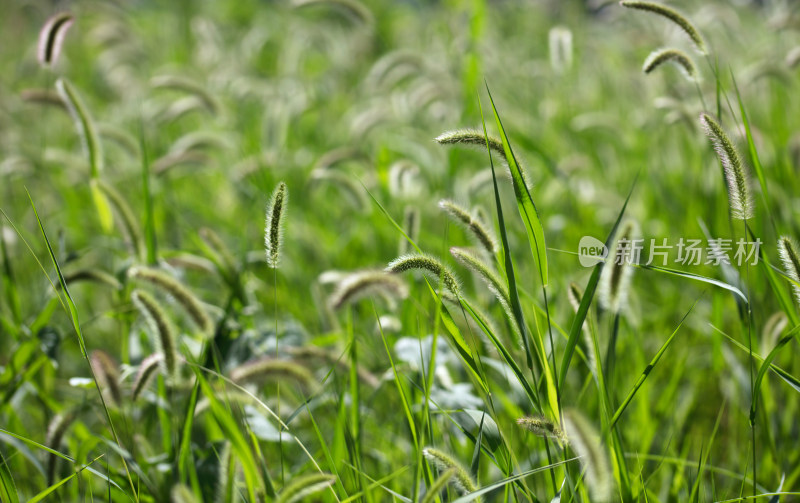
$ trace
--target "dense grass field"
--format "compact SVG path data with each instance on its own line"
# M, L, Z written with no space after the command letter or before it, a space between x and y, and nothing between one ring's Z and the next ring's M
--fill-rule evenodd
M541 502L800 501L800 361L798 351L800 164L800 7L787 0L648 3L559 0L525 2L476 0L78 1L8 0L0 20L0 502L22 501Z

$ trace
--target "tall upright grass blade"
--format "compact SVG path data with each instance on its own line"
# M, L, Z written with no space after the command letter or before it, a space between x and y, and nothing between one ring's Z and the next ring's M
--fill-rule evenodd
M515 157L487 84L486 86L490 101L512 177L513 186L519 211L527 231L532 253L538 267L542 285L546 286L548 282L548 266L544 230L540 217L525 181L523 174Z
M763 361L758 371L753 390L753 398L750 413L750 420L751 424L755 424L756 413L757 413L758 398L760 394L760 389L763 379L767 372L771 367L774 360L781 349L793 339L800 330L800 326L796 326L783 337L779 341Z
M115 441L121 450L122 448L120 441L115 429L107 406L91 364L87 351L78 316L77 309L68 288L51 245L29 192L28 197L32 207L37 223L45 241L52 263L57 273L62 290L64 293L71 318L79 343L82 354L91 372L103 408ZM121 458L131 489L136 493L135 487L129 471L127 463L123 456ZM136 500L138 503L138 496Z
M698 301L695 301L689 310L684 316L676 328L663 344L634 384L631 390L621 404L609 421L609 429L613 428L635 395L648 377L650 373L657 364L672 342L685 321L696 305Z
M10 503L19 503L19 498L13 478L6 460L0 452L0 501L4 501Z

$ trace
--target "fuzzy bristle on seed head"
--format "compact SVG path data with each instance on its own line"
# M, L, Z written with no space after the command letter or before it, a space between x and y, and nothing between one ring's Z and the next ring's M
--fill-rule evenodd
M51 66L56 62L60 54L67 31L71 27L74 22L74 17L70 14L66 12L61 12L50 17L42 28L39 34L37 54L38 61L41 65L46 67Z
M681 50L672 48L665 48L651 52L643 64L643 72L649 74L661 65L669 62L673 63L681 69L688 79L694 79L697 74L696 67L691 57Z
M522 417L517 419L517 424L521 427L528 430L538 436L555 439L562 444L568 443L568 440L562 429L554 422L542 416L535 416L531 417Z
M77 416L76 411L72 409L57 414L52 418L48 425L45 441L44 445L54 450L58 451L64 435ZM46 469L48 483L52 483L54 481L57 464L60 458L56 454L51 454L48 458L47 471Z
M683 30L690 38L699 52L704 54L707 52L704 40L700 33L688 19L678 11L664 4L649 1L631 0L624 0L619 3L624 7L650 12L670 20Z
M132 400L135 402L146 388L151 380L156 374L158 369L163 365L164 357L162 353L155 353L150 355L141 362L134 384L132 394Z
M796 282L800 282L800 255L798 255L798 248L793 240L786 236L781 236L778 242L779 256L786 272L789 277ZM792 285L796 301L800 306L800 286L794 284Z
M176 374L178 365L178 358L176 342L174 332L172 325L167 316L153 297L146 292L138 290L134 290L131 294L131 298L134 304L149 324L156 337L156 343L163 357L162 363L164 372L169 378Z
M613 493L613 476L605 449L596 430L588 420L576 410L567 408L564 412L563 432L568 439L570 447L580 459L581 464L585 471L585 482L593 501L602 502L610 501Z
M615 314L619 313L626 304L633 272L632 264L636 262L639 236L638 227L633 221L629 221L621 228L618 239L608 256L602 270L598 288L598 299L603 308Z
M280 254L283 238L283 222L285 219L285 213L288 200L288 192L286 184L281 181L273 192L266 211L265 243L267 263L270 268L278 268L280 260Z
M113 361L112 357L102 350L95 350L91 352L90 361L96 380L107 402L118 408L121 404L121 394L119 382L119 372L117 364Z
M347 275L340 281L329 299L330 306L335 309L341 309L345 304L353 303L365 297L375 293L394 298L402 299L408 295L408 287L398 276L382 271L365 270L367 271L358 271Z
M384 271L394 273L400 273L415 270L419 270L433 278L440 280L445 287L456 297L460 297L460 285L456 277L449 268L436 258L426 254L408 254L399 257L390 262Z
M450 481L454 488L463 495L474 492L478 489L477 485L465 467L448 454L431 447L427 447L423 449L423 454L427 460L441 471L446 471L454 468L454 474Z
M305 387L311 389L316 386L316 382L311 372L305 367L292 361L270 357L265 357L249 361L231 370L230 377L233 381L240 383L254 382L270 378L274 378L278 379L289 378L293 379Z
M309 496L319 492L333 485L337 479L335 475L324 473L316 473L292 478L283 488L277 496L275 503L296 503L309 500Z
M490 256L497 252L497 245L496 240L484 224L467 210L453 201L446 199L439 201L439 207L443 210L455 221L464 227L471 235L475 241L481 245Z
M752 218L753 214L753 202L750 188L749 177L744 164L738 152L730 138L715 119L707 113L701 113L700 120L704 131L710 140L722 164L728 188L728 192L731 215L733 218L745 220Z
M143 280L153 285L163 292L172 296L175 300L184 310L201 331L205 335L211 335L214 329L214 324L200 301L190 290L168 274L158 269L146 267L137 267L129 269L128 276L135 279Z
M501 140L491 136L485 136L483 132L476 129L458 129L443 133L435 138L436 142L443 145L463 145L472 146L485 149L488 141L489 148L493 150L505 158L505 151Z
M568 69L572 66L573 52L573 38L571 30L563 26L557 26L550 29L548 36L548 44L551 66L555 72L561 73Z

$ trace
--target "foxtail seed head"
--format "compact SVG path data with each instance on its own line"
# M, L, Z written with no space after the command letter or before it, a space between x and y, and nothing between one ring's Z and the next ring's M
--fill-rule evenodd
M407 254L399 257L389 263L385 270L386 272L395 273L400 273L413 270L419 270L440 281L456 297L460 297L460 285L456 277L449 268L436 258L426 254Z
M174 331L170 322L167 316L153 297L146 292L139 290L134 290L131 294L131 298L137 308L147 321L156 336L157 345L163 357L163 369L166 376L172 377L176 374L178 365L178 356Z
M436 500L439 493L444 489L456 472L456 468L450 468L440 474L440 475L428 488L422 501L422 503L435 503Z
M57 414L53 417L48 425L45 442L45 445L56 451L58 451L63 437L67 430L77 417L75 409L71 409ZM56 467L60 458L54 454L51 454L48 459L47 472L47 477L48 483L52 483L55 477Z
M292 361L270 357L265 357L249 361L231 370L230 377L233 381L240 383L244 383L257 381L269 378L291 378L295 380L305 387L311 389L315 387L316 382L312 374L308 369L301 365Z
M336 476L325 473L315 473L294 478L286 484L278 495L275 503L299 503L312 494L319 492L333 485L337 481Z
M466 494L474 492L478 489L477 485L465 467L449 455L432 447L427 447L423 449L423 454L427 460L441 471L455 470L450 482L459 493Z
M612 251L607 258L600 277L598 295L601 307L617 315L626 304L633 271L632 264L635 260L634 247L638 238L638 227L634 222L630 221L623 226Z
M542 416L534 416L532 417L522 417L517 419L517 424L521 427L533 433L538 436L542 437L555 439L562 444L567 444L568 440L562 429L554 422Z
M731 214L733 218L746 220L753 217L753 203L749 183L749 178L741 158L733 143L717 121L707 113L701 113L700 118L703 129L710 140L722 164L728 188L728 192Z
M164 356L160 353L153 353L143 360L140 365L134 384L132 394L132 400L135 402L146 388L151 380L155 375L160 366L162 366L164 361Z
M208 315L199 299L187 288L168 274L160 270L147 267L132 267L128 273L129 277L146 281L165 293L170 295L179 303L199 329L206 335L212 334L214 329L214 325L211 319Z
M564 432L568 439L571 448L579 458L585 472L585 480L593 501L603 502L611 500L613 485L613 477L610 467L607 454L604 449L597 432L587 419L576 410L572 409L567 409L564 414Z
M696 78L697 73L695 64L691 57L681 50L672 48L663 48L650 53L643 65L643 72L647 75L663 64L669 62L673 63L681 69L688 79L692 79Z
M371 294L376 293L386 295L390 298L405 298L408 294L407 285L395 275L389 274L383 271L367 271L358 271L347 275L340 281L329 299L330 306L335 309L339 309L349 303L353 303Z
M571 30L563 26L556 26L551 29L548 34L548 41L550 60L551 66L555 72L561 73L568 69L572 66L573 52L573 38Z
M699 52L703 54L707 52L704 40L700 33L686 17L678 11L663 4L649 1L629 0L623 0L619 4L624 7L645 11L667 18L678 26L687 34L694 44Z
M38 42L37 57L40 64L45 67L52 66L57 60L60 54L66 34L68 30L74 22L74 18L70 13L62 12L54 15L48 19L39 34Z
M121 403L121 394L119 382L119 371L116 362L105 352L101 350L93 350L90 356L90 362L100 389L107 401L114 406L119 407Z
M485 149L488 141L489 148L495 151L505 159L505 151L501 140L492 136L485 136L483 132L476 129L464 129L448 131L435 138L436 142L443 145L463 145L472 146Z
M272 195L266 211L265 243L266 251L267 263L269 267L274 269L278 268L280 259L280 251L283 239L283 224L288 196L287 186L284 182L280 182L274 191Z
M439 202L439 207L443 210L455 221L464 227L472 236L488 253L491 256L495 254L497 250L496 240L483 223L472 215L469 211L451 200L444 199Z
M779 254L781 261L788 276L795 281L800 282L800 256L797 251L797 247L791 239L783 235L778 242ZM800 305L800 285L792 284L795 295L796 302Z

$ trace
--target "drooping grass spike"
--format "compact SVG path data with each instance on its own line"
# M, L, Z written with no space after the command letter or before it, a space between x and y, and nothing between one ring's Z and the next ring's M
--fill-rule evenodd
M602 502L610 501L613 493L614 480L607 456L597 431L581 413L574 409L566 409L564 413L564 432L571 448L580 459L581 464L585 471L585 482L593 501Z
M89 161L91 178L97 178L103 169L104 159L101 144L95 123L82 99L70 82L63 78L61 78L56 81L55 87L59 95L65 104L69 113L72 118Z
M667 18L683 30L689 37L696 47L699 52L705 54L707 51L705 42L699 31L694 26L682 13L670 7L663 4L649 1L633 0L624 0L619 3L624 7L645 11Z
M796 282L800 282L800 256L797 251L797 247L793 240L783 235L778 241L779 255L784 268L789 277ZM795 296L796 301L800 306L800 286L793 284L792 286Z
M163 369L166 376L171 377L176 375L179 361L178 357L176 339L172 326L166 314L161 308L154 298L146 292L139 290L134 290L131 294L131 298L137 308L148 322L156 337L157 345L162 355Z
M312 389L316 386L316 382L312 373L305 367L293 361L271 357L265 357L249 361L235 368L230 371L230 378L237 383L244 383L257 381L269 378L292 378L308 389Z
M517 419L517 424L521 427L533 433L538 436L542 437L555 439L563 445L568 443L568 440L563 430L553 421L542 416L532 416L530 417L522 417Z
M427 447L423 450L423 454L428 461L435 466L442 472L453 469L454 473L450 482L457 491L463 495L474 492L479 488L468 471L464 466L449 455L437 449L431 447Z
M293 478L283 488L278 495L274 503L298 503L311 495L321 491L333 485L336 481L336 476L325 473L317 473Z
M633 264L637 259L638 226L632 221L628 221L622 228L613 248L606 258L606 263L602 270L598 288L598 298L602 307L615 314L619 313L626 305L633 272Z
M140 397L142 392L146 389L150 381L156 374L159 368L164 365L164 355L161 353L153 353L146 358L141 362L137 373L132 392L132 399L134 402Z
M497 251L497 243L494 237L483 223L475 217L467 210L453 201L446 199L439 201L439 207L447 213L451 218L464 227L481 246L486 250L490 257L494 255Z
M283 238L283 222L285 219L286 206L288 201L288 193L286 183L280 182L274 191L272 195L266 211L265 242L267 262L268 266L274 269L279 266L280 258L280 254Z
M697 72L694 62L690 56L681 50L672 48L663 48L650 53L643 65L643 72L647 75L663 64L670 62L673 63L680 68L687 78L692 79L696 78Z
M413 270L419 270L437 280L440 280L445 287L456 297L460 297L460 285L456 277L449 268L436 258L426 254L407 254L399 257L389 263L385 270L387 272L396 273L400 273Z
M104 394L107 403L119 407L122 402L122 394L120 388L119 377L119 370L117 365L107 353L101 350L93 350L90 355L90 362L100 390Z
M371 294L375 293L398 299L405 298L408 294L407 286L398 276L381 271L367 271L359 271L346 275L338 284L328 301L330 306L334 309L341 309L345 304L353 303Z
M62 12L54 15L48 19L40 31L38 40L37 57L40 64L45 67L50 67L56 63L61 52L64 40L69 29L74 22L74 18L70 13Z
M727 184L731 216L736 219L746 220L753 217L753 202L749 182L749 177L742 160L732 141L719 124L712 116L706 113L702 113L699 118L706 134L709 138L722 164Z
M168 274L160 270L154 268L137 266L130 269L128 273L129 277L145 281L153 285L165 293L170 295L178 302L201 331L206 335L210 335L214 329L214 325L212 321L199 299L187 288Z

